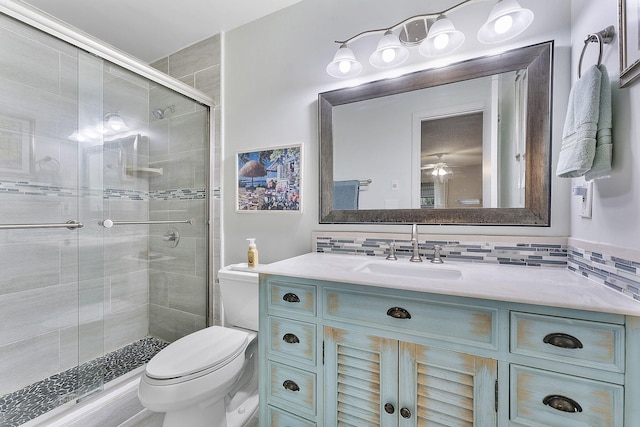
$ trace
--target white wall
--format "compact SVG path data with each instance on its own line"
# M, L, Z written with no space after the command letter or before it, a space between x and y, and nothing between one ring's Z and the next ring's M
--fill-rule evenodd
M605 46L603 60L608 70L612 83L613 107L613 169L611 178L594 181L594 194L592 219L584 219L578 216L579 198L574 197L572 202L571 225L571 236L583 240L629 248L638 248L640 240L640 172L637 168L640 164L640 125L638 118L640 111L640 83L625 89L618 89L619 63L619 39L617 34L612 43ZM574 48L572 54L572 84L577 78L577 69L585 35L601 30L611 24L618 30L618 0L572 0L572 44ZM598 50L595 44L587 48L583 65L584 70L597 61ZM574 184L580 184L582 179L573 179Z
M225 34L223 86L223 158L224 162L223 203L224 263L243 262L246 257L246 237L256 237L262 262L270 262L311 251L311 231L316 230L391 232L410 232L409 225L318 225L319 187L317 120L317 94L363 81L378 79L391 74L375 74L364 58L365 68L361 76L351 81L340 81L327 75L324 70L337 48L334 40L349 37L367 29L387 27L413 15L444 9L451 1L385 0L305 0L293 6ZM261 213L235 213L235 155L237 151L303 142L303 214ZM559 141L568 93L569 82L570 2L566 0L521 0L521 4L535 11L537 18L527 32L514 40L489 50L475 39L475 34L490 10L493 2L480 2L450 16L460 28L467 30L467 44L455 57L460 59L555 39L556 43L555 59L553 141ZM420 226L421 233L437 233L568 236L569 232L569 183L554 178L552 198L552 224L550 228L513 227ZM372 50L377 42L376 36L358 41L353 47L357 51ZM422 60L408 64L404 71L427 67L429 62ZM554 160L557 156L558 144L554 149Z

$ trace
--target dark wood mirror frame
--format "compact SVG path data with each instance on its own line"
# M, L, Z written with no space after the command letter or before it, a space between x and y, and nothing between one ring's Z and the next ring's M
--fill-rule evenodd
M450 225L550 226L551 168L551 137L553 58L553 41L511 50L501 54L473 59L440 68L421 71L390 79L371 82L355 87L335 90L319 94L320 198L320 223L412 223ZM526 136L526 173L525 208L413 209L377 210L333 210L333 137L332 110L335 106L477 78L522 69L528 69Z

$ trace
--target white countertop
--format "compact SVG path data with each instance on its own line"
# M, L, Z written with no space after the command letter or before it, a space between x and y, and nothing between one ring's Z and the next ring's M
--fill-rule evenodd
M426 260L422 263L411 263L406 257L395 261L388 261L380 257L370 257L351 255L316 253L309 253L303 255L266 265L256 267L254 271L267 274L288 276L309 279L341 282L355 284L476 298L618 314L640 316L640 302L603 285L596 283L566 269L555 267L531 267L461 262L445 260L444 265L433 264ZM380 264L391 263L400 268L406 266L413 271L420 268L430 269L437 275L439 270L458 270L461 274L461 278L453 279L410 277L402 275L366 273L358 270L370 263Z

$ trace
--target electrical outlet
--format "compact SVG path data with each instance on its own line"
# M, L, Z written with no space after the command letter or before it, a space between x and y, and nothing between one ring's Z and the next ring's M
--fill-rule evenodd
M583 218L592 218L592 209L593 187L593 181L588 181L590 182L585 182L586 193L582 196L580 208L580 216Z

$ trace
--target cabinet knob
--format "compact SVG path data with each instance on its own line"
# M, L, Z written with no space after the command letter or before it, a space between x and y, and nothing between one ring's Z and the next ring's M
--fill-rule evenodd
M393 307L389 309L388 308L387 315L394 318L403 319L411 319L411 316L409 312L405 309L400 307Z
M298 337L294 334L288 333L284 335L282 339L287 343L291 344L295 344L300 342Z
M404 407L400 409L400 414L403 418L407 419L411 418L411 413L409 409L405 407Z
M566 349L579 349L583 348L583 345L579 339L570 335L562 333L552 333L547 335L543 338L543 342L554 346Z
M283 383L283 387L287 390L296 392L300 391L300 389L298 385L293 381L291 380L285 380Z
M395 411L394 405L390 403L386 403L384 406L384 408L385 412L389 414L393 414Z
M299 303L300 301L299 297L295 294L293 293L287 293L283 296L283 300L287 302L294 303Z
M582 412L582 408L577 402L570 398L564 396L558 395L547 395L543 400L543 404L560 411L572 413Z

